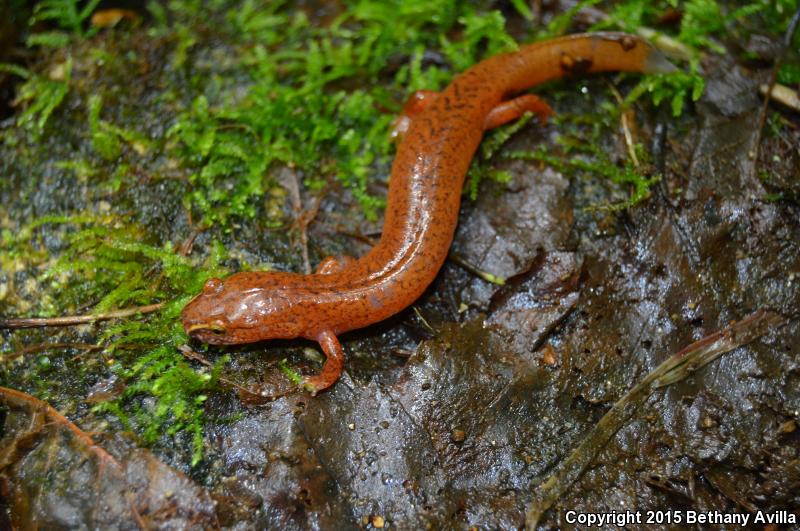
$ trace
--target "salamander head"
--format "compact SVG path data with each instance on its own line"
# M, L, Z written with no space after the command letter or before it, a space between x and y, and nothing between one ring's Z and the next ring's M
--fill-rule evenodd
M302 322L296 315L298 307L281 280L289 274L283 273L238 273L223 281L214 277L206 282L202 292L189 302L183 310L181 317L185 331L192 337L211 344L238 344L270 339L299 337L303 335Z

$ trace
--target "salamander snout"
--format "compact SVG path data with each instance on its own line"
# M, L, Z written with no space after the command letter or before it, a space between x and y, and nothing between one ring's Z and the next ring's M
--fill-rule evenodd
M201 292L186 305L181 316L182 325L189 336L203 342L218 345L250 343L262 340L279 338L288 339L307 335L307 324L303 313L308 306L305 292L291 285L303 276L278 272L244 272L232 275L224 280L214 278L207 280Z
M216 344L229 344L233 342L231 337L232 327L226 313L224 304L220 297L224 289L224 284L222 280L215 278L210 278L204 285L202 292L189 302L182 312L181 319L184 329L190 336L207 343Z
M206 343L213 344L228 344L232 342L229 338L230 324L226 318L214 318L210 319L194 318L190 312L184 311L182 318L182 323L185 330L190 336Z

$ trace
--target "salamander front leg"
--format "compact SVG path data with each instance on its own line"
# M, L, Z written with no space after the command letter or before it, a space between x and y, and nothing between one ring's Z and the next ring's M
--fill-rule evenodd
M302 387L314 396L320 391L329 387L339 379L343 369L345 358L343 350L335 334L331 331L324 331L318 336L317 340L322 348L326 356L326 360L323 366L321 373L312 377L307 377L303 380Z
M549 117L555 114L552 108L543 100L532 94L526 94L501 103L492 109L487 116L484 125L484 130L489 130L520 118L526 112L530 112L536 115L543 126Z

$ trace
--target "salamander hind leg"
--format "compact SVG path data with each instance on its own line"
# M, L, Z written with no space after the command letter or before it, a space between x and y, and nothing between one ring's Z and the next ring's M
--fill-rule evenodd
M405 134L409 128L413 118L427 108L438 96L438 92L430 90L418 90L411 95L406 102L400 115L392 122L391 133L392 139L397 140L401 139Z
M543 100L532 94L525 94L510 100L502 102L490 111L486 118L484 125L484 130L489 130L520 118L525 112L530 112L536 115L543 126L549 117L555 114L552 108Z
M353 257L344 255L337 258L332 256L327 257L320 262L316 269L316 273L326 275L340 271L355 261Z
M326 356L326 360L321 371L318 375L311 377L306 377L302 383L302 387L314 396L320 391L329 387L335 383L339 378L343 370L345 358L343 349L335 335L332 331L324 331L319 336L317 340L322 348Z

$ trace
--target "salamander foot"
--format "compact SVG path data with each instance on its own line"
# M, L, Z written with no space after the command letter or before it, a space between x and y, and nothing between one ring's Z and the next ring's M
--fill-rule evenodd
M322 348L326 356L326 360L323 366L321 373L315 376L305 378L302 383L302 388L311 393L313 397L319 392L333 385L339 378L343 370L345 358L343 350L338 340L332 331L324 331L318 336L317 340Z

